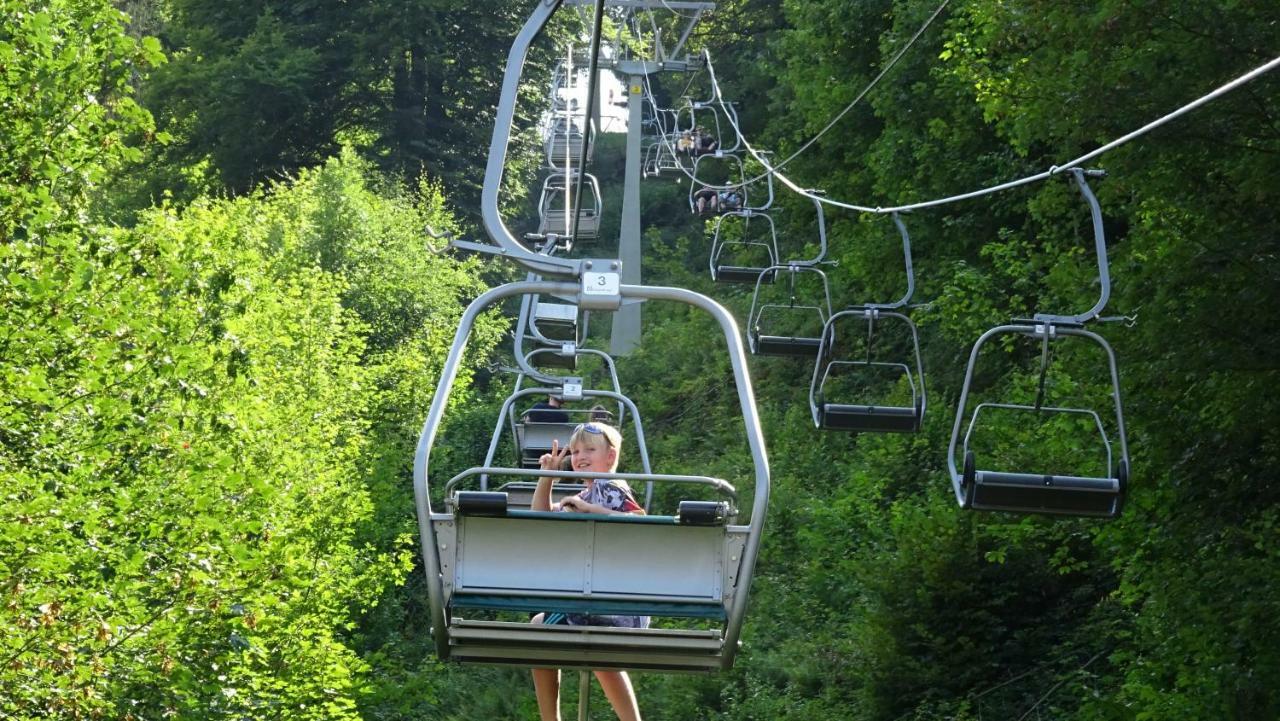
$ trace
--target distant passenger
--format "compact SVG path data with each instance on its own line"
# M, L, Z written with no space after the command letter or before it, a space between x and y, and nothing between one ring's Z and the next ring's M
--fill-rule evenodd
M740 193L732 189L718 191L712 188L702 188L694 194L695 212L700 215L725 212L741 209L742 205L742 197Z
M568 423L570 420L568 411L562 409L563 400L561 396L556 394L550 394L546 400L536 403L524 414L523 419L530 422L541 423Z
M692 153L695 157L703 155L712 154L718 149L718 140L709 134L705 133L698 133L694 139L694 146Z

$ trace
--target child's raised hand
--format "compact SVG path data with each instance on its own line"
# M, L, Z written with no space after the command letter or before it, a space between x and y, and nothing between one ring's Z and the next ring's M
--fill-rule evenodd
M560 448L558 441L553 439L553 445L550 453L544 454L540 457L540 468L543 470L561 470L563 466L563 461L569 454L569 448Z

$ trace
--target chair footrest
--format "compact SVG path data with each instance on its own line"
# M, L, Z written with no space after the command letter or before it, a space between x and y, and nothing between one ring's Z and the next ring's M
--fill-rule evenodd
M756 339L755 348L757 355L816 357L821 346L821 338L786 336L758 335Z
M716 282L735 283L749 283L754 284L761 279L761 274L765 273L763 283L773 283L777 272L772 270L766 272L766 268L739 266L723 265L715 267L715 278Z
M721 632L674 629L643 629L573 626L475 621L455 618L449 623L450 658L461 661L539 667L584 668L609 668L685 672L706 672L720 669L724 648Z

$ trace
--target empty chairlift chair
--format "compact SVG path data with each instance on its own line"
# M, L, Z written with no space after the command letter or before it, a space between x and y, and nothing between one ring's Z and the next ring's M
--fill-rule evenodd
M547 368L574 369L577 363L577 351L587 332L587 314L572 303L562 302L549 296L550 300L543 300L544 296L533 294L522 298L516 327L517 353L534 366ZM538 274L529 274L528 281L539 280ZM533 345L526 353L526 342Z
M576 186L576 175L567 176L562 173L551 173L544 181L539 201L540 220L537 232L542 236L551 233L566 237L572 236L574 241L586 241L595 239L599 236L602 205L600 190L596 178L589 174L584 175L583 192L585 197L574 203L578 211L576 234L573 233L573 211L567 205L570 194Z
M815 426L824 430L859 432L916 432L921 428L926 408L923 365L916 326L905 314L876 307L857 307L836 313L830 317L824 329L810 388L810 407ZM902 405L861 403L855 398L837 396L832 401L828 385L841 374L857 374L869 380L883 381L895 376L904 378L910 390L910 400ZM879 360L875 350L877 331L876 325L886 319L899 323L907 329L913 362ZM845 348L839 328L845 323L859 319L866 322L865 350L855 355L853 348Z
M809 391L810 411L815 424L819 429L855 432L916 432L921 428L927 404L923 366L917 328L910 318L899 311L907 308L914 291L914 274L909 234L898 214L894 213L891 218L902 240L907 290L900 299L891 303L868 303L852 307L830 316L822 334L822 342ZM833 393L829 385L840 376L853 376L865 382L885 381L890 378L902 378L908 386L910 397L906 404L867 403L863 388L851 394L847 389ZM899 335L898 346L885 353L877 350L878 327L885 320L906 331L905 336ZM852 341L863 334L844 334L839 328L860 318L866 325L864 348L855 347ZM821 208L819 203L819 224L823 227Z
M569 303L548 302L539 300L532 303L532 316L529 321L527 337L535 343L536 352L530 359L538 366L574 370L577 365L576 349L581 345L581 329L585 330L585 320L580 323L581 315L577 306Z
M727 213L718 217L715 222L709 264L713 281L724 283L773 283L778 263L777 234L775 224L769 214L753 210L741 210ZM757 231L762 226L766 231L753 236L752 220Z
M1115 354L1103 338L1078 326L1029 321L992 328L979 338L971 353L949 449L949 464L958 501L963 508L1063 515L1114 517L1120 513L1128 481L1129 463ZM1009 411L1027 414L1043 419L1048 416L1078 416L1087 419L1100 438L1104 452L1103 474L1088 476L1066 474L978 468L979 459L970 444L983 411ZM1044 380L1050 364L1050 346L1067 338L1085 339L1102 348L1107 358L1113 399L1113 418L1119 441L1119 455L1115 455L1112 441L1098 412L1091 408L1052 406L1044 403ZM1032 403L982 402L967 410L974 371L981 347L996 338L1009 335L1030 337L1042 343L1040 390ZM963 438L959 439L960 427L966 414L968 419ZM957 442L963 466L957 469Z
M580 164L586 138L579 125L563 115L554 119L547 132L544 144L544 150L547 166L553 168L576 167ZM587 163L592 160L592 149L588 148Z
M1117 365L1114 351L1104 338L1084 328L1085 323L1096 319L1109 300L1110 288L1109 269L1101 209L1086 180L1086 171L1077 168L1070 171L1091 212L1101 297L1091 309L1076 315L1037 314L1030 320L1017 321L987 330L978 340L971 351L948 450L948 464L956 499L962 508L1079 516L1116 517L1121 511L1129 482L1130 466ZM1100 436L1104 455L1101 476L1052 472L1047 474L1041 469L983 469L971 443L980 414L990 409L1031 415L1043 419L1049 416L1073 416L1087 419ZM1046 382L1053 346L1074 337L1101 348L1106 358L1109 374L1114 440L1119 447L1118 458L1101 415L1093 408L1070 406L1052 406L1045 403ZM969 412L968 405L976 366L982 345L1002 336L1028 337L1040 342L1039 386L1032 403L979 403ZM969 420L961 442L960 432L966 416Z
M826 275L814 266L793 265L765 267L759 274L749 313L749 346L753 354L768 356L793 356L817 358L822 345L822 333L831 314L830 293ZM763 291L767 279L777 272L784 272L787 280L786 289L788 297L787 302L769 302ZM797 281L811 276L816 279L817 287L810 287L801 295L797 290Z

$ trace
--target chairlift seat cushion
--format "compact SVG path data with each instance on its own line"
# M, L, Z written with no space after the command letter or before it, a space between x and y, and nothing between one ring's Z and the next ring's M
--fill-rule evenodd
M678 507L677 522L686 525L723 525L727 522L729 513L729 504L724 501L698 501L686 500L680 502Z
M1121 485L1119 479L988 471L975 471L971 490L972 508L979 510L995 510L1062 515L1113 517L1119 513L1121 497Z
M772 284L775 280L776 270L766 270L765 268L728 265L717 265L715 278L716 282L734 283L746 283L755 284L760 278L764 272L762 282Z
M820 407L820 425L823 429L862 432L901 432L906 433L919 431L920 417L916 408L908 407L822 403Z
M756 334L755 351L757 355L776 356L784 356L817 357L821 344L821 338L816 338L789 336L780 336Z
M478 491L462 491L457 494L456 505L459 514L498 517L506 515L508 506L508 493L499 491L494 492Z

